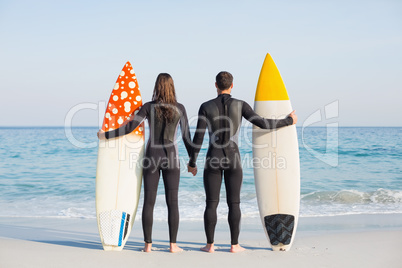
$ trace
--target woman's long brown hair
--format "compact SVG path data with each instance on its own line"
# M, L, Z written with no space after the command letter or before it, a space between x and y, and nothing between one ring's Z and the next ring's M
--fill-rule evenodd
M173 120L174 116L177 112L176 103L177 103L174 84L172 77L166 73L160 73L157 78L155 84L152 100L157 104L155 107L157 117L162 120L166 122L170 122Z

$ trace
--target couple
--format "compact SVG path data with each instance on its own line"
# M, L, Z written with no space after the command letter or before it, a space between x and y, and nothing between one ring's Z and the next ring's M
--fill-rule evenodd
M183 105L177 102L173 80L169 74L165 73L159 74L156 80L152 100L144 104L132 120L120 128L107 132L98 132L99 139L108 139L128 134L138 127L143 120L147 119L149 123L150 137L146 148L143 171L144 181L144 201L142 215L142 223L145 243L144 252L150 252L152 245L152 235L153 213L159 180L161 172L164 181L166 201L168 209L168 219L170 242L170 251L174 253L183 251L176 243L179 221L178 194L180 171L176 137L176 131L179 124L186 149L190 158L187 170L195 176L197 172L196 160L202 144L205 131L207 127L210 135L210 144L207 154L203 177L206 199L206 208L204 214L204 225L207 243L201 250L212 253L214 249L214 234L217 221L217 211L223 174L227 195L227 203L229 208L228 219L231 236L231 252L235 253L246 250L238 244L241 214L240 207L240 190L242 182L242 170L239 150L237 144L237 136L241 123L242 117L259 127L265 129L273 129L291 125L297 123L297 117L293 111L287 118L278 120L262 118L256 114L246 102L232 98L230 94L233 87L233 76L227 72L220 72L216 77L217 98L213 99L202 104L199 111L196 133L192 143L191 140L186 111Z

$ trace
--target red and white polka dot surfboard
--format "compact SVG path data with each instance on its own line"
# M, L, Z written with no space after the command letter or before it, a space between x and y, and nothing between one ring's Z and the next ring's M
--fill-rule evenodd
M142 104L142 99L139 88L137 79L131 63L127 62L123 68L115 84L112 92L107 106L103 123L102 130L106 132L111 130L116 129L122 126L141 108ZM143 130L143 124L135 130L136 134L142 134Z
M135 217L139 200L142 178L142 167L141 165L144 153L144 127L143 123L132 132L126 135L115 138L107 139L103 139L99 141L96 181L96 211L100 236L104 249L110 251L118 251L122 250L129 236ZM120 73L112 91L106 111L102 127L103 132L110 131L125 125L142 106L142 101L137 79L130 62L127 62Z

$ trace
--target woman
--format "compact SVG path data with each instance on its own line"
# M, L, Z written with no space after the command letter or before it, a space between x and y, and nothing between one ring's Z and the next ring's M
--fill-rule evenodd
M190 145L191 141L186 112L184 106L176 101L176 97L173 79L168 73L160 73L156 80L153 94L152 101L144 104L134 118L125 125L112 131L106 132L99 132L99 138L105 138L107 139L128 134L138 127L144 119L148 119L150 130L150 136L146 148L145 156L143 164L144 188L144 202L142 214L142 221L145 245L144 252L151 252L152 244L152 234L153 214L160 174L161 172L164 181L166 201L168 209L168 219L170 242L170 251L174 253L183 251L176 244L177 235L179 223L178 198L178 193L180 173L179 162L176 138L176 131L179 124L181 129L183 140L188 153L190 156L191 147Z

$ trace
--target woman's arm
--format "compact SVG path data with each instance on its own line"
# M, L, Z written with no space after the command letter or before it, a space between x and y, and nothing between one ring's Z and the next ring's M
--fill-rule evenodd
M180 125L182 137L189 157L191 156L192 146L191 141L191 137L188 123L188 119L185 108L183 105L180 105L179 108L181 114L180 119Z
M103 135L105 137L104 138L108 139L117 137L125 135L130 133L135 129L147 118L149 114L149 110L150 106L149 103L145 103L140 109L137 114L135 114L133 118L126 124L114 130L106 132L103 133L98 135L99 136Z

